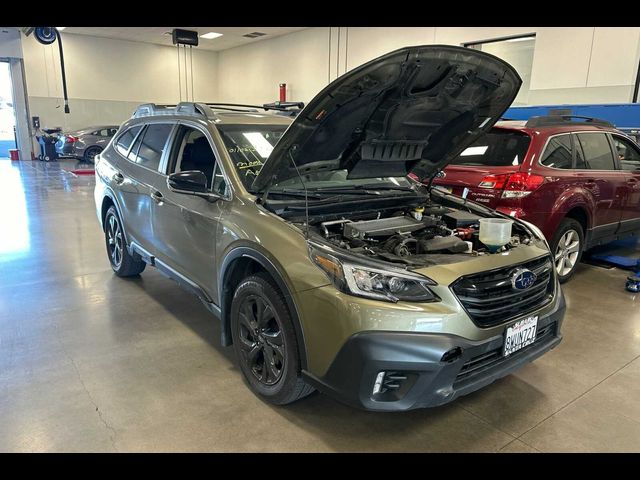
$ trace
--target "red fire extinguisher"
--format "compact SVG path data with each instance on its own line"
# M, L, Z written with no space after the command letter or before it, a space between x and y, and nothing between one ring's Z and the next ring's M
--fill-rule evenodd
M282 102L286 102L286 83L280 83L279 86L279 101Z

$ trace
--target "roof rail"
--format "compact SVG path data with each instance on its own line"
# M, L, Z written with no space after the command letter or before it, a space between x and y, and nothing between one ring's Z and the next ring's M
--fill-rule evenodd
M259 112L259 108L252 108L241 106L224 106L221 104L205 104L209 107L214 110L221 110L235 112L246 113L250 113L248 112L254 113Z
M132 116L132 118L137 118L150 116L169 115L186 115L202 117L210 117L215 115L211 109L205 104L190 102L182 102L176 105L160 105L151 103L140 105L135 111Z
M212 103L206 102L206 105L210 107L235 111L247 111L241 109L256 109L268 111L270 110L286 112L290 112L293 107L300 110L304 107L304 102L276 102L260 105L229 103Z
M166 115L186 115L210 118L215 116L213 109L223 110L235 112L257 112L261 110L267 111L272 110L282 114L294 116L304 107L304 102L275 102L271 104L257 105L226 103L210 103L188 102L182 102L176 105L148 103L138 106L131 118Z
M277 102L267 103L263 104L263 108L267 109L283 110L287 110L291 108L296 108L294 109L302 110L305 106L304 102L287 102L275 101Z
M589 125L615 128L613 124L605 120L590 117L573 115L550 115L546 116L536 116L530 117L524 127L533 128L545 126L579 125ZM580 119L580 121L575 121L572 119Z

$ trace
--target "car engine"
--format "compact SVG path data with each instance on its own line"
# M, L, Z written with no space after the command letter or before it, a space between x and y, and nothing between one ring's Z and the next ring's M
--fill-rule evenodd
M436 206L426 205L396 212L385 218L378 214L377 218L355 221L346 218L322 222L316 226L317 233L339 248L394 263L398 263L415 267L459 262L474 256L491 254L488 248L479 241L479 222L480 216L466 211ZM518 232L514 224L512 240L495 253L503 252L523 244L528 244L531 240L524 230Z

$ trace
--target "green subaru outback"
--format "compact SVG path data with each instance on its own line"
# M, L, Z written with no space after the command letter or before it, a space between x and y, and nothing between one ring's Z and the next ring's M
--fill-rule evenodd
M442 168L494 124L512 102L522 82L513 68L498 58L479 51L449 46L421 46L400 49L355 68L327 86L295 117L285 108L265 111L226 104L183 103L171 108L150 104L139 107L97 159L95 200L112 268L117 276L139 275L150 264L196 295L221 322L222 345L232 345L250 389L275 405L293 402L317 389L353 406L388 411L440 405L485 386L558 346L565 306L546 240L536 227L429 185Z

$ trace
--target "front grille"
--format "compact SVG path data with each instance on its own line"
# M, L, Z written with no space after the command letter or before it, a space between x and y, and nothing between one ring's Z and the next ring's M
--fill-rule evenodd
M556 323L554 322L537 331L536 339L533 343L514 353L506 357L502 357L502 346L493 350L471 358L462 367L456 378L454 385L469 379L474 376L482 373L502 362L517 357L524 352L528 351L532 347L538 345L546 340L555 333Z
M515 317L524 315L541 307L551 301L554 292L553 271L553 265L550 257L546 256L528 262L482 273L462 277L453 284L452 289L455 294L473 321L481 327L488 327L503 323ZM537 277L534 285L525 290L517 290L512 288L511 277L517 268L525 268L535 273Z

